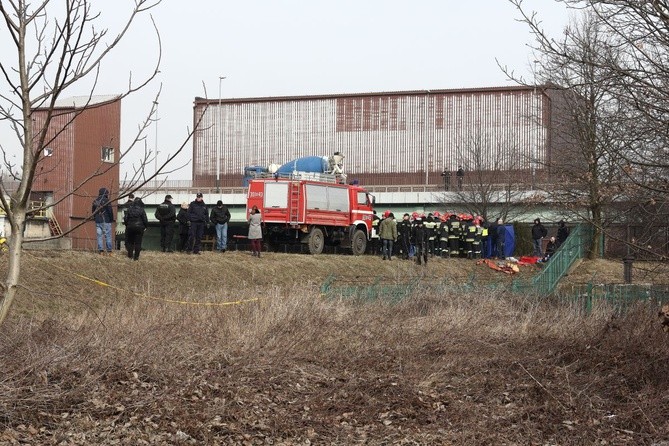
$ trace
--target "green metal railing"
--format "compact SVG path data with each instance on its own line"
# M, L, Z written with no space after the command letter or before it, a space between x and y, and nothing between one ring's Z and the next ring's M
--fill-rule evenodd
M641 302L648 302L653 303L669 301L669 285L643 284L616 284L614 283L602 284L591 283L573 285L566 289L561 289L559 293L560 298L579 302L582 306L582 310L589 314L598 303L604 303L618 312L623 312L634 303Z
M370 301L380 299L385 301L398 302L407 297L409 297L416 288L420 280L419 276L406 283L384 283L382 278L377 278L372 284L348 283L338 281L334 275L329 275L320 288L321 294L331 298L344 298L365 301Z
M517 292L534 293L543 296L554 293L558 299L573 302L578 310L590 314L597 306L606 305L607 309L613 308L617 312L624 312L633 305L644 302L651 305L655 310L657 302L669 302L669 285L641 284L596 284L592 280L588 283L572 285L555 291L560 280L578 260L584 257L593 244L593 231L591 226L582 224L573 228L570 235L537 275L527 280L515 280L512 284L512 290ZM417 276L401 282L388 278L375 277L373 282L340 280L334 274L327 277L320 289L322 295L331 298L345 298L364 302L378 300L397 303L410 296L419 289L422 295L428 294L445 295L449 292L471 292L483 287L490 289L508 289L506 284L501 283L493 284L479 283L473 273L465 283L454 284L450 278L444 278Z
M585 254L592 244L593 232L591 225L581 224L573 228L568 238L551 257L544 265L542 270L530 280L517 280L513 282L512 287L514 291L532 292L533 291L543 295L551 294L555 289L559 281L568 271L577 260L583 258Z

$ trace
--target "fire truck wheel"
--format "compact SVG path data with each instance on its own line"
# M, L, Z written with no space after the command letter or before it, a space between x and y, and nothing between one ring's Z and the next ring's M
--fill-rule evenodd
M322 231L320 228L314 227L311 231L309 238L308 245L310 254L320 254L323 252L324 244L324 236Z
M358 229L354 233L352 238L351 245L352 253L357 256L357 255L361 255L365 253L366 249L367 242L367 238L364 232Z

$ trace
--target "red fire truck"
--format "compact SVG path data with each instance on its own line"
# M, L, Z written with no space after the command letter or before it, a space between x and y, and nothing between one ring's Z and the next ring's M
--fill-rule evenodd
M294 175L284 178L277 176L250 180L247 198L247 214L255 204L261 212L266 241L271 245L304 243L308 245L308 249L311 254L321 254L325 245L350 248L355 256L364 253L371 234L373 211L373 197L363 188L357 185L339 184L335 176L313 175Z

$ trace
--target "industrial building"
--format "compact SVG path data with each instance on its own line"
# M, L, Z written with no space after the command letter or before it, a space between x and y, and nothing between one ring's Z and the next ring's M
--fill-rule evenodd
M48 223L48 234L40 233L37 237L68 235L60 241L75 249L96 249L96 225L90 220L92 201L97 197L99 188L104 187L114 193L118 192L120 173L119 169L121 100L119 96L82 96L59 100L53 110L36 109L33 114L35 135L44 128L48 113L52 113L44 149L39 160L33 182L31 199L34 203L32 207L38 207L43 203L49 206L47 211L33 217ZM34 226L41 226L46 232L46 226L36 221ZM35 235L34 231L27 231L26 236Z
M510 172L520 181L535 181L537 176L546 177L544 166L549 165L553 154L561 152L556 107L559 90L540 87L513 86L509 87L278 97L223 99L196 98L194 102L194 121L197 125L193 145L193 186L203 188L240 187L245 166L266 166L273 163L282 164L296 158L312 155L326 156L338 151L346 155L345 168L349 179L357 179L362 185L439 185L460 167L465 171Z

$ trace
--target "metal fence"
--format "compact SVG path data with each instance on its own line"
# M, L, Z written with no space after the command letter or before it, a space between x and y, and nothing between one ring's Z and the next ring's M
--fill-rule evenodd
M366 284L347 282L339 280L333 275L329 275L319 289L321 294L331 298L340 298L351 299L361 301L370 301L382 299L383 301L394 302L398 302L411 295L418 285L420 278L414 278L408 282L404 283L395 283L385 282L380 278L376 278L374 282L370 284Z
M562 299L577 301L581 306L582 310L589 314L598 304L605 304L618 312L623 312L633 304L639 302L643 302L655 304L669 301L669 285L641 284L600 284L589 283L574 285L565 289L560 289L558 297Z

